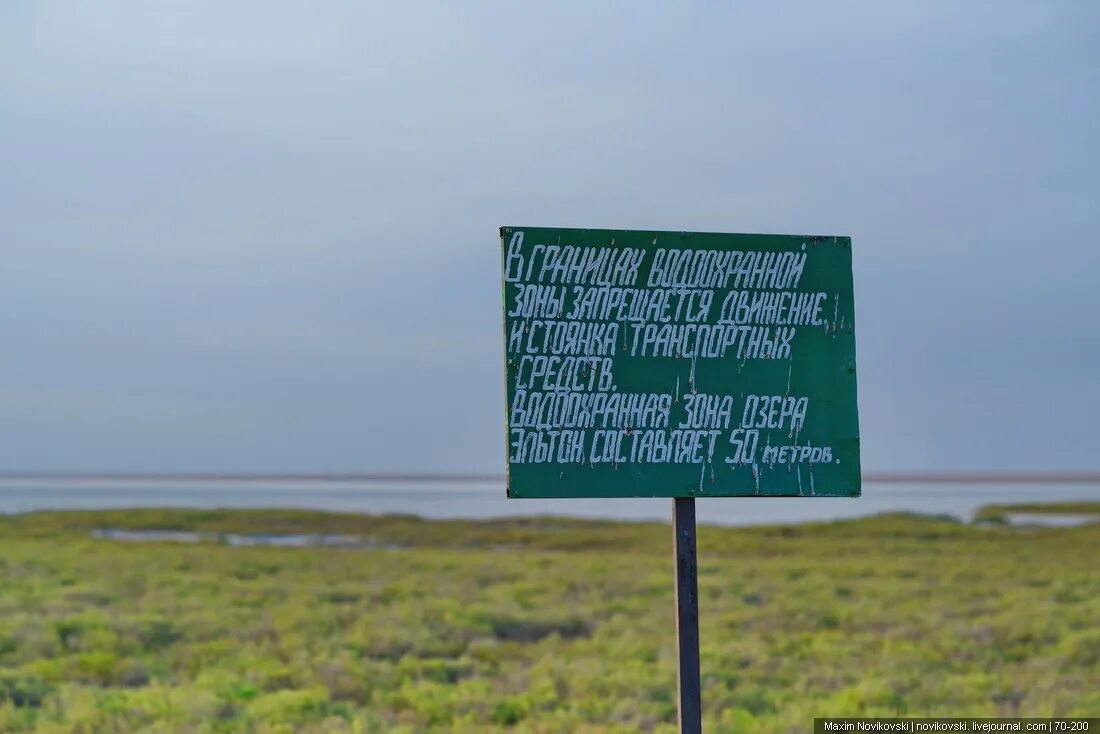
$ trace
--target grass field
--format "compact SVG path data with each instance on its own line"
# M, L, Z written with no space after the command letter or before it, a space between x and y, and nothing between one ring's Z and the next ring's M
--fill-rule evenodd
M674 731L675 697L671 540L668 526L547 519L482 522L442 522L296 512L135 511L93 513L42 513L0 518L0 732L391 732L450 731L595 732ZM779 528L699 529L705 726L709 732L807 732L815 715L1100 716L1100 524L1044 531L907 516L886 516L856 521ZM369 539L370 548L239 548L214 540L193 544L93 539L95 528L155 528L220 533L341 533Z

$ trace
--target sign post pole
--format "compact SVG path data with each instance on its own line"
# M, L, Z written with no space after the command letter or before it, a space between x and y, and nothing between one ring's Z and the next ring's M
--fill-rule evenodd
M673 499L673 514L676 616L678 655L678 713L680 734L701 734L701 692L699 644L697 574L696 528L695 498L678 498Z
M507 491L508 498L664 497L673 499L679 733L700 734L702 727L695 498L702 497L859 497L861 490L851 238L842 236L717 233L506 226L500 228L506 397Z

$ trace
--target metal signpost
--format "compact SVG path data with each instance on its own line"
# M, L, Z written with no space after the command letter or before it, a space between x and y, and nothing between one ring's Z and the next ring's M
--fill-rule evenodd
M507 397L508 494L509 498L672 497L679 655L679 716L681 732L701 731L695 497L855 497L861 494L850 238L844 237L502 227L501 233Z

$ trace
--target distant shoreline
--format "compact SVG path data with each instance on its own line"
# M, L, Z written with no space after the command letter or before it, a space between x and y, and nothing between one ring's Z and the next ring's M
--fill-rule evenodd
M0 480L143 481L222 482L226 481L319 482L378 482L401 483L481 482L504 482L506 475L483 473L397 473L375 472L353 473L171 473L146 472L0 472ZM1058 472L998 472L986 471L964 472L915 472L871 472L863 474L862 479L865 483L920 484L1100 484L1100 471Z

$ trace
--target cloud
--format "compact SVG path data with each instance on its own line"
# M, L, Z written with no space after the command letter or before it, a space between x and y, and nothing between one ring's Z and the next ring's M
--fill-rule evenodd
M0 245L3 249L0 380L12 410L0 415L0 468L363 469L500 469L503 404L497 226L504 224L849 234L853 236L865 463L870 468L1094 465L1090 417L1072 406L1100 404L1092 374L1100 349L1090 324L1100 305L1092 280L1099 260L1092 230L1100 182L1097 132L1098 11L1088 2L889 5L857 0L835 4L623 8L617 4L333 3L321 9L297 3L8 3L0 13L0 135ZM192 418L142 432L158 411L179 416L181 405L195 406Z

